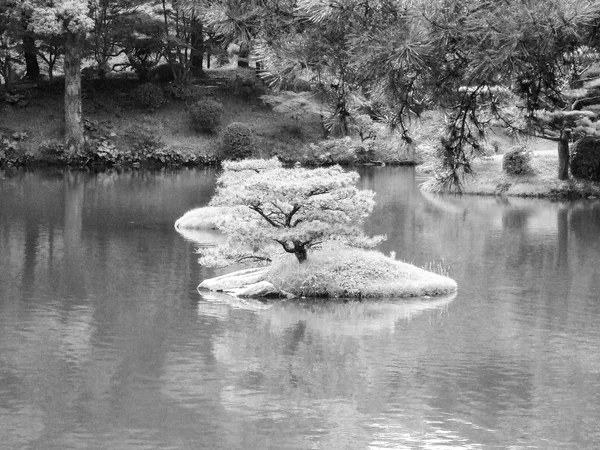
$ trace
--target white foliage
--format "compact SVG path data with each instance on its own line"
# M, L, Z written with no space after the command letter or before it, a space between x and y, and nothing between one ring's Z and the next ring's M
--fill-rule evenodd
M359 176L356 172L347 172L338 166L314 169L296 168L283 168L278 161L248 160L247 161L226 163L224 173L219 177L217 191L210 206L226 206L231 208L231 214L224 216L217 222L217 227L228 235L228 243L222 254L239 256L250 251L261 253L261 257L274 254L272 249L265 253L265 249L274 243L279 244L279 248L291 253L300 248L308 250L328 240L337 239L354 246L372 247L382 241L381 237L369 238L365 236L362 227L364 220L373 210L375 192L357 189L355 184ZM210 251L210 258L215 259L215 251Z
M79 0L57 0L53 2L53 6L34 6L30 21L29 28L36 33L47 36L54 36L69 32L74 34L81 33L85 33L93 28L93 20L88 16L89 12L88 2Z

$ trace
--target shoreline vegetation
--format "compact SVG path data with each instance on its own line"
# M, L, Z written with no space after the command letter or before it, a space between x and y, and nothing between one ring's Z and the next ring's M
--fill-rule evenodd
M136 79L119 76L103 79L83 79L83 114L86 144L83 151L70 157L63 146L63 103L64 82L58 77L52 82L22 83L0 97L0 169L54 167L89 170L192 167L215 166L225 159L278 157L283 164L308 166L345 165L415 165L414 152L395 134L386 132L383 126L370 122L362 126L369 129L369 139L364 140L358 135L366 130L357 129L352 137L340 138L327 137L322 120L323 107L310 92L273 91L257 75L255 70L229 66L206 70L186 85L160 78L143 83ZM244 124L251 136L241 149L235 140L236 147L228 148L226 130L233 124ZM200 102L217 104L219 117L207 123L202 109L198 112L196 105Z
M375 138L364 141L357 136L335 139L324 139L322 124L313 104L311 113L287 116L260 97L274 93L264 85L253 70L227 67L208 70L186 87L159 79L152 83L160 92L161 101L145 105L140 103L135 90L142 86L138 80L121 77L84 80L84 113L86 136L86 151L73 157L68 157L61 142L62 128L62 93L64 88L60 79L33 86L16 87L12 94L6 94L0 108L3 119L0 125L0 171L18 167L29 169L52 167L79 170L128 170L218 166L225 157L223 150L223 136L228 123L245 123L252 132L251 152L243 157L268 159L275 156L285 164L311 167L339 164L347 166L368 165L415 165L421 173L432 173L437 161L435 148L439 137L438 123L443 119L438 112L427 112L416 126L414 145L408 146L398 137L368 124L370 136ZM557 179L558 155L547 143L532 140L525 145L532 150L531 172L518 175L508 174L502 170L502 154L484 156L473 161L473 174L464 176L461 194L513 196L557 199L600 197L600 184L573 178L563 181ZM199 99L210 99L223 104L223 114L220 125L210 132L199 133L194 127L190 112L192 104ZM282 98L297 106L311 96L308 92L290 92L281 93ZM420 188L429 193L442 193L433 174ZM500 142L501 151L510 148L511 144L501 133L490 136L491 142Z
M198 288L218 292L222 292L238 297L264 297L289 298L293 297L322 298L383 298L430 297L451 294L457 291L457 283L446 275L444 267L438 266L435 273L428 268L420 268L408 263L399 261L378 251L352 248L335 243L331 243L318 250L311 251L309 258L300 265L293 255L286 254L275 259L270 266L236 271L216 278L204 280ZM214 229L214 219L223 212L213 207L201 207L189 211L176 221L175 228L186 238L195 236L192 232L209 231ZM208 234L200 234L201 239L211 238Z
M503 170L502 165L503 154L480 158L473 161L473 174L464 176L461 194L470 195L495 196L508 196L555 199L600 198L600 184L591 181L578 179L572 177L567 180L561 180L557 179L558 161L558 155L556 150L532 151L532 157L530 163L531 170L522 174L510 174ZM421 184L421 190L427 193L443 194L436 182L437 180L433 176Z

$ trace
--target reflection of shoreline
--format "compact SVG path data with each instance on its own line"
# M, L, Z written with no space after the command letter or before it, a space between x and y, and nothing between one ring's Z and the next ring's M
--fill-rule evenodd
M442 310L454 300L457 294L451 295L433 299L429 298L407 299L389 300L391 299L355 301L346 303L327 301L319 303L300 303L293 300L282 303L276 303L273 308L260 316L270 323L272 329L279 331L285 330L301 322L309 329L313 329L325 335L344 335L356 337L385 330L393 330L397 321L402 320L409 321L427 311Z
M398 320L409 321L427 311L444 310L456 297L456 293L445 297L389 300L389 299L342 302L338 300L326 300L307 302L299 299L283 301L264 302L252 299L243 299L220 293L201 290L202 301L198 303L198 311L200 315L211 316L226 320L232 309L244 310L260 313L262 320L269 323L272 331L279 332L303 322L306 326L327 335L350 335L355 337L393 328Z
M461 205L460 202L452 202L447 200L452 198L456 198L460 199L462 197L448 195L444 196L437 194L426 192L421 192L421 196L427 201L427 203L442 211L453 214L463 214L467 213L467 208L465 205Z
M222 319L227 319L232 308L233 309L244 310L254 312L260 312L272 308L275 303L269 302L263 302L259 300L247 298L240 298L218 292L208 291L204 289L197 289L201 299L197 306L198 314L205 316L210 316Z
M592 200L554 201L542 199L511 197L496 197L443 195L423 192L422 197L426 200L426 204L445 214L458 215L474 215L483 219L494 229L501 230L524 229L536 235L554 236L558 234L558 216L568 211L568 216L592 214L599 209L600 201Z

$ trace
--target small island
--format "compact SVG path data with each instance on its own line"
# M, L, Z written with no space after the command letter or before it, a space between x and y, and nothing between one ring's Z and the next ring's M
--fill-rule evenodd
M198 288L224 292L239 297L308 297L329 298L427 297L454 293L457 288L456 282L447 276L442 268L435 273L395 259L395 255L387 256L373 249L385 236L367 237L362 230L363 220L372 212L374 192L354 187L358 174L342 170L339 166L313 169L299 168L285 168L277 159L265 160L258 159L224 163L224 171L217 181L217 192L208 206L189 211L176 221L175 228L184 234L190 230L220 230L227 238L216 246L199 248L200 263L209 266L223 266L244 263L263 267L246 269L203 281Z

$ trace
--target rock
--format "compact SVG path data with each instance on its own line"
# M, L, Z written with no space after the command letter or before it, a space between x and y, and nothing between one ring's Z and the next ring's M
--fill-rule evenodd
M257 283L251 284L241 289L235 290L234 293L237 296L243 298L279 298L281 295L280 291L271 283L263 280Z
M213 278L204 280L198 287L200 288L207 289L214 291L223 291L246 287L249 285L257 283L263 280L268 268L254 268L239 271Z
M11 136L13 139L18 140L23 140L27 139L28 136L26 132L13 132Z

